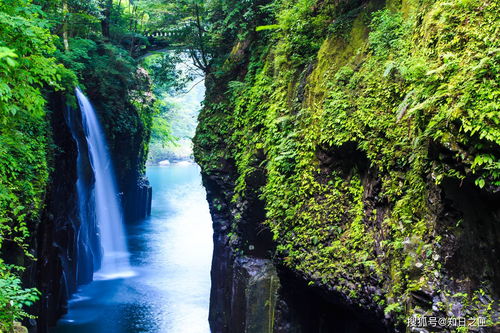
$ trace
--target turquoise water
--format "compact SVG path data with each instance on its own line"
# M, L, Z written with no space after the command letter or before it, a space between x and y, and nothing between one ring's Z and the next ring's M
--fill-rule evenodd
M69 312L59 322L53 333L125 333L146 332L165 333L169 332L196 333L210 332L208 322L208 315L210 284L210 268L212 252L212 231L211 220L198 166L194 164L174 164L169 166L148 168L147 174L153 188L152 214L150 218L127 227L126 234L127 244L131 255L130 262L135 275L127 278L95 281L83 287L70 303Z

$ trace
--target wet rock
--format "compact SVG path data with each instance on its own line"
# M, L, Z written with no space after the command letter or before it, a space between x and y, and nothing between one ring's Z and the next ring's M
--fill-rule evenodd
M232 306L232 313L239 314L232 318L230 326L232 328L231 332L253 333L272 332L272 328L274 324L274 316L277 291L279 287L279 280L274 266L270 260L264 259L245 257L240 257L234 262L233 281L234 285L232 298L231 302Z
M135 222L141 220L145 218L151 214L152 192L153 190L148 180L144 175L135 181L128 184L127 186L127 190L124 194L123 199L123 203L125 215L128 222Z
M53 169L56 171L51 174L50 187L47 192L46 205L41 221L33 232L36 242L33 246L36 250L36 255L38 259L34 265L28 269L29 278L42 294L41 300L31 309L37 317L37 333L47 332L49 326L53 326L59 317L67 311L67 304L68 298L76 289L79 281L90 281L92 277L92 272L81 272L78 276L76 267L77 243L76 235L80 224L78 210L76 186L77 176L77 146L68 126L67 112L72 112L66 108L64 95L54 94L50 99L51 121L54 144L60 148L55 153ZM83 181L93 181L91 177ZM82 130L79 134L84 135Z

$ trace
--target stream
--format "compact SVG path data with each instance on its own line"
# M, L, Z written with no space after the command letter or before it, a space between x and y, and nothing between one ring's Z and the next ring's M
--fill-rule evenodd
M130 262L133 275L125 278L95 280L91 283L82 287L70 302L68 314L61 318L51 333L103 333L168 332L199 333L210 332L208 321L210 286L210 269L213 246L212 239L212 226L205 191L201 183L200 169L196 164L184 162L161 167L154 166L147 169L147 175L153 188L152 214L149 218L126 227L126 240L130 255Z

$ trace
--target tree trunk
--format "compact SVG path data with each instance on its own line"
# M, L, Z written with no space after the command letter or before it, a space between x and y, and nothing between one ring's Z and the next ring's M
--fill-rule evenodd
M69 51L69 43L68 38L69 40L68 33L68 16L69 14L67 2L68 1L64 0L63 3L63 28L62 26L63 34L63 41L64 49L66 52Z
M102 35L106 38L110 38L110 19L112 8L113 5L112 0L106 0L106 1L102 14L103 14L103 18L101 21L101 27Z
M199 59L199 63L201 66L200 70L201 69L206 73L207 73L208 65L208 61L205 48L204 41L203 33L204 31L201 21L200 12L198 4L195 4L196 27L199 46L201 59Z

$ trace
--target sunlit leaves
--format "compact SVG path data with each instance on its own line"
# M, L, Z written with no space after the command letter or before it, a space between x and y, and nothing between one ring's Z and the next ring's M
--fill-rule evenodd
M31 317L22 308L30 306L39 299L39 292L35 289L23 289L20 278L11 272L16 268L5 264L0 258L0 330L7 332L11 331L13 322L21 320L26 317Z
M47 154L47 120L45 116L45 99L41 89L48 87L61 90L60 82L65 71L51 56L55 50L54 37L48 29L49 25L42 17L40 7L32 5L30 1L18 1L0 2L0 226L0 249L5 241L16 246L29 257L26 241L33 226L29 224L36 220L41 209L48 178ZM38 297L34 289L23 289L20 281L12 267L0 261L0 331L9 331L14 320L19 320L27 316L22 307L32 304Z

